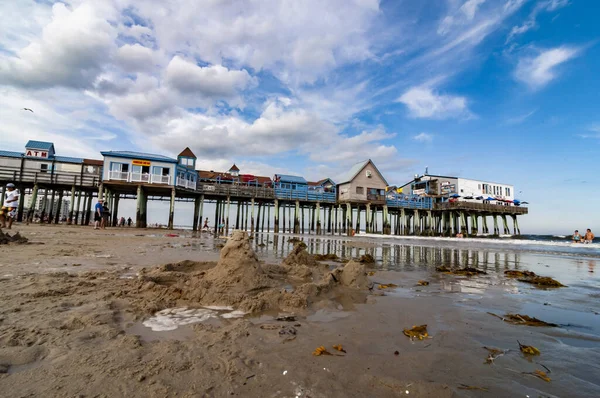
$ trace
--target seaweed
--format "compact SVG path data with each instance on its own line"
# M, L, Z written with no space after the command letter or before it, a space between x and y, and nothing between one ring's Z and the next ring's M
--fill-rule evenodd
M537 286L550 287L566 287L566 286L555 280L549 277L535 276L534 277L518 279L521 283L522 282L533 284Z
M404 329L403 332L406 336L412 339L417 338L420 340L422 340L429 337L427 330L427 325L421 325L419 326L414 326L410 329Z
M536 370L533 372L524 372L524 374L527 374L532 375L541 379L547 382L551 382L551 378L547 376L548 375L544 372L540 370Z
M483 274L487 274L487 272L471 267L467 267L459 269L452 269L446 266L438 266L440 267L436 267L436 271L448 274L457 275L467 276L471 276Z
M339 259L339 258L336 254L332 253L327 253L329 254L318 254L314 255L315 260L320 261L334 261Z
M378 289L382 290L385 289L398 287L398 285L391 283L387 283L389 284L378 284Z
M497 358L505 354L507 352L505 351L494 348L484 347L482 347L488 351L488 356L485 361L485 364L493 364L493 361Z
M521 352L527 355L535 356L536 355L540 355L541 353L536 347L524 345L517 341Z
M314 356L329 355L334 355L332 354L326 350L324 346L320 346L316 348L313 353Z
M458 387L458 389L465 390L476 390L488 392L489 390L489 389L484 387L472 386L464 384L460 384Z
M493 313L489 312L487 313L498 318L508 323L519 325L523 325L539 327L557 327L558 325L553 323L549 323L538 319L534 317L530 317L526 315L516 314L507 314L502 317Z
M535 277L536 275L534 272L530 271L509 270L508 270L504 271L505 276L515 278L522 278Z

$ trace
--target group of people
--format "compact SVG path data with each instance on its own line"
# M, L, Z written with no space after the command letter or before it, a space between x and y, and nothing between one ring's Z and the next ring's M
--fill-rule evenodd
M579 231L576 229L572 238L573 243L592 243L595 237L591 230L591 229L588 228L584 236L580 235Z
M94 229L105 229L106 225L110 223L110 210L106 204L103 199L99 199L94 209ZM122 216L118 221L117 226L124 227L127 222L127 227L131 227L132 221L131 216L127 220Z

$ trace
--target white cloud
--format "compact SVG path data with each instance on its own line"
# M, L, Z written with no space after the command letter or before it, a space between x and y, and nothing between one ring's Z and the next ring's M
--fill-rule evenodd
M533 89L541 88L557 77L556 67L578 55L579 49L563 46L543 51L534 57L526 57L519 60L515 72L515 77Z
M570 0L545 0L543 1L539 1L534 7L529 16L522 25L518 26L514 26L511 30L507 38L507 43L514 39L514 37L525 33L528 31L537 27L537 16L542 12L550 12L555 11L561 8L565 7L570 4Z
M151 71L155 68L158 58L152 49L141 45L138 42L132 45L128 44L124 45L117 50L116 59L117 64L123 69L128 72Z
M252 78L246 70L230 70L220 65L216 65L201 67L194 63L183 59L176 55L170 62L166 69L166 82L176 89L181 92L200 94L208 97L225 98L234 96L238 90L242 90L246 88L251 84L256 82L256 78Z
M385 145L381 142L395 137L395 134L386 132L381 125L372 130L366 130L354 136L340 135L335 136L333 141L328 144L328 145L312 149L311 159L315 161L335 163L342 165L351 165L364 158L369 158L378 159L382 161L389 159L397 155L397 148L393 145Z
M445 35L457 27L467 24L474 19L479 7L487 0L467 0L457 9L453 11L448 15L443 18L438 28L437 33L441 35Z
M589 138L596 139L600 139L600 125L596 125L589 127L587 130L591 132L591 133L578 134L580 135L578 136L585 139Z
M467 17L467 19L471 20L474 18L479 6L485 2L485 0L468 0L460 7L460 11Z
M423 132L412 137L412 139L416 141L425 143L429 143L433 141L433 135Z
M107 20L111 12L100 4L87 2L71 11L63 3L55 3L52 8L52 21L44 27L40 38L36 38L28 45L18 52L16 56L0 58L0 81L27 87L50 87L54 86L85 87L90 86L108 61L115 46L116 30Z
M47 91L40 92L35 96L30 96L17 88L0 87L0 126L1 148L6 150L23 151L26 141L30 139L54 142L58 155L94 158L99 158L99 144L103 141L109 141L115 136L107 130L118 130L121 126L99 110L93 100L67 90L52 93ZM24 107L32 109L33 113L20 110ZM90 125L89 121L93 123L96 127Z
M531 116L538 111L537 110L537 109L534 110L529 112L512 118L507 119L506 122L508 124L514 125L522 123Z
M467 106L467 101L465 97L439 94L435 92L430 88L425 86L420 86L411 88L395 101L402 103L408 107L410 115L415 118L424 118L439 119L458 118L468 116L469 112Z
M180 52L212 64L221 65L228 61L233 67L246 66L255 70L269 70L282 80L291 84L314 81L336 67L372 57L370 32L379 15L379 1L309 0L294 4L273 0L238 2L203 2L201 7L195 0L182 0L175 2L165 2L161 0L134 2L136 12L141 18L151 21L155 39L167 53Z

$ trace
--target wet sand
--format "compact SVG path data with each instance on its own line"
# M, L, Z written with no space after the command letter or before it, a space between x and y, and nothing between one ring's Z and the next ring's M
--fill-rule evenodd
M342 293L298 312L293 323L272 320L280 311L266 311L235 319L216 318L164 332L155 332L141 324L152 315L135 307L135 293L131 287L141 269L187 260L216 262L222 241L206 235L194 236L188 231L175 231L176 237L164 236L171 231L115 229L94 232L91 228L56 226L16 226L34 245L0 245L0 372L0 390L4 396L85 396L136 396L353 397L376 396L471 397L482 396L600 396L600 306L596 259L494 250L410 245L373 244L373 240L315 239L304 237L311 253L333 252L347 259L371 252L376 259L370 281L398 284L398 288L375 290L360 301ZM279 264L292 248L287 236L257 236L252 243L260 259L269 264ZM504 269L526 269L561 280L569 287L545 291L503 276ZM509 324L487 314L523 313L560 325L555 328L538 328ZM487 275L464 277L435 273L435 265L474 266L488 271ZM432 339L410 341L401 330L426 323ZM542 355L527 359L519 350L517 341L539 348ZM484 364L487 354L484 345L508 351L491 364ZM550 383L525 373L537 370L549 371ZM340 356L312 356L319 345ZM347 354L332 349L334 344L342 344ZM417 286L418 279L430 281L429 286ZM462 385L485 389L465 390Z

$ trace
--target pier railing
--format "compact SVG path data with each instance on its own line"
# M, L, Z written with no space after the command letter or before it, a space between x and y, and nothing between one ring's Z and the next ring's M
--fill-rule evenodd
M84 187L97 187L101 178L99 175L76 172L56 171L48 170L42 171L38 169L25 168L21 170L19 167L0 166L0 182L4 184L10 182L17 184L47 184L74 185Z
M435 210L459 210L474 211L495 213L516 214L514 215L523 214L528 214L528 208L520 206L511 206L479 203L462 201L458 201L456 202L452 202L436 203L434 207Z
M276 199L287 200L298 200L315 202L334 203L336 202L336 194L333 192L322 192L315 190L301 190L281 188L274 188Z
M268 187L256 186L231 185L227 184L213 184L201 182L198 182L196 189L198 192L209 195L214 195L236 197L261 198L262 199L275 199L275 194L273 188Z
M392 197L388 196L386 200L388 207L397 208L420 209L425 209L429 210L433 208L432 198L428 197L409 196L399 195L398 196Z

